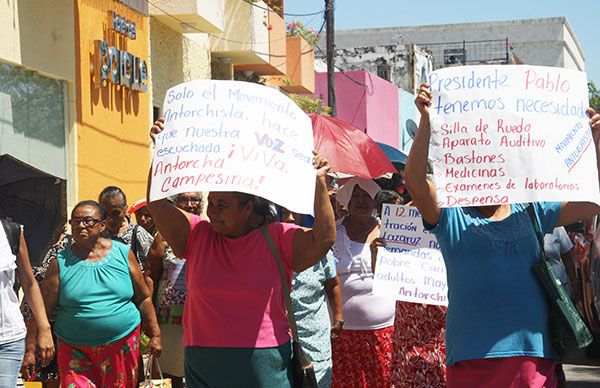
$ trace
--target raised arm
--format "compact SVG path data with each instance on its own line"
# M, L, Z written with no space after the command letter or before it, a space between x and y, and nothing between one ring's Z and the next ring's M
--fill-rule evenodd
M154 241L149 251L147 258L147 264L146 268L152 281L153 288L149 290L153 301L156 300L156 294L162 273L162 262L165 252L167 244L160 232L155 236Z
M293 239L293 250L292 269L298 273L314 265L324 257L335 241L336 236L335 227L335 219L328 193L326 181L326 175L330 168L329 163L326 159L321 156L315 154L313 164L317 170L314 207L314 223L312 229L301 229L296 232Z
M587 202L563 202L561 205L557 226L562 226L571 224L581 220L593 217L595 215L600 213L600 207L598 204ZM597 167L599 174L599 176L594 177L596 180L599 187L600 187L600 115L594 109L590 108L586 111L590 118L589 122L592 132L592 136L595 148Z
M26 244L23 232L21 232L20 237L19 250L17 254L17 276L33 315L35 321L32 330L36 330L35 335L38 350L43 364L46 365L53 357L55 351L49 322L39 286L33 274L30 263Z
M169 244L173 250L174 254L179 257L183 257L185 250L189 233L191 228L191 215L176 207L165 199L155 201L147 203L147 205L156 225L164 238ZM150 131L150 135L154 143L157 135L164 130L164 119L160 118L155 122ZM152 166L148 174L147 193L147 198L150 198L151 185L152 181Z
M134 295L133 299L141 314L142 318L142 325L146 334L150 337L149 346L151 354L158 357L162 353L161 339L161 335L156 316L149 291L143 278L139 264L132 251L129 250L128 258L130 274L134 291Z
M421 115L420 123L412 145L409 154L404 174L405 182L413 201L413 205L417 207L425 221L432 225L436 225L441 214L441 210L437 204L436 194L434 185L426 177L430 139L431 135L429 108L431 104L432 95L429 89L429 85L425 83L421 85L415 103Z

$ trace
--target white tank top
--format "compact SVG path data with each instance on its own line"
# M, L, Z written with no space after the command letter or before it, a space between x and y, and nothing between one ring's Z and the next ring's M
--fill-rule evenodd
M20 306L18 298L13 288L15 282L16 268L16 256L12 254L11 248L3 227L0 224L0 344L4 344L25 338L26 334L26 327L20 310Z
M345 321L344 329L353 330L375 330L394 325L395 309L395 300L372 295L373 273L371 267L371 258L369 244L358 243L350 240L347 235L345 227L340 223L337 228L337 238L332 250L337 261L336 269L339 276L342 290L342 301L343 317Z

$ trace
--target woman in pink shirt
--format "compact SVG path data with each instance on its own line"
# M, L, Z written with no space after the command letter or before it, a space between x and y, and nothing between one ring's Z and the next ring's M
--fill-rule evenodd
M186 285L187 293L183 316L186 387L292 387L291 346L281 281L277 265L259 228L265 226L278 250L289 281L293 271L299 272L314 265L325 255L335 240L335 225L333 211L329 200L325 178L329 168L328 160L316 155L313 162L317 172L315 198L315 220L313 229L302 228L295 225L275 222L275 214L270 203L263 198L239 192L211 192L208 197L207 214L211 221L202 220L177 208L166 200L160 200L147 204L156 224L176 255L187 259ZM151 129L152 139L165 128L160 119Z

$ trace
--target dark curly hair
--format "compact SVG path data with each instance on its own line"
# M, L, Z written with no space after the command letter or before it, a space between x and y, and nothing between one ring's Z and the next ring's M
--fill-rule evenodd
M250 201L252 202L253 206L253 213L261 217L262 221L258 226L262 226L277 221L277 214L274 205L269 201L261 197L254 195L245 193L237 192L233 192L240 201L240 205L243 205Z
M71 217L77 209L84 206L90 206L96 208L100 216L100 220L104 220L106 217L106 211L104 207L98 202L93 200L85 200L76 204L71 213Z

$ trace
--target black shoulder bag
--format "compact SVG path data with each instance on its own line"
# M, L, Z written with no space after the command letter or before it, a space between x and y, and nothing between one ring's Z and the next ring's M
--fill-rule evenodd
M530 217L540 246L541 260L532 267L533 272L540 283L546 294L550 303L550 327L553 344L556 351L563 362L567 362L576 358L593 340L592 336L566 291L552 269L552 265L545 252L543 234L538 220L533 205L529 204L527 208Z
M270 250L276 261L281 277L282 288L284 293L287 312L287 317L291 328L293 343L292 341L293 351L292 361L293 367L293 384L295 388L317 388L317 384L316 377L312 361L308 355L303 350L300 344L297 328L293 312L289 288L287 280L279 254L273 240L265 226L262 226L260 229L268 245Z

